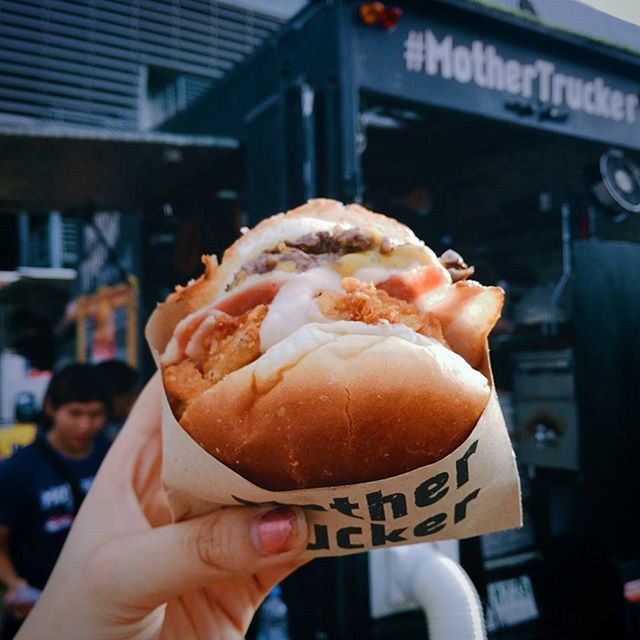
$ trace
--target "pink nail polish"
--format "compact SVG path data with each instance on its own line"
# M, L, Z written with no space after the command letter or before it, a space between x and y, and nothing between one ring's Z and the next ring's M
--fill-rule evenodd
M255 541L259 550L263 553L267 555L282 553L288 550L296 520L296 515L292 510L286 507L281 507L268 511L257 518L254 522Z

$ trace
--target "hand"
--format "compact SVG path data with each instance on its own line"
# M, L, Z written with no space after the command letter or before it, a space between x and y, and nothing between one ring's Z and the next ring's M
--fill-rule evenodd
M5 592L3 599L5 606L18 621L24 619L31 610L37 601L41 592L28 584L24 579L20 578Z
M306 545L308 534L305 516L299 509L231 507L192 520L171 524L169 509L161 489L160 382L157 374L145 389L106 458L72 528L62 554L42 596L17 637L22 640L41 638L89 639L152 638L172 639L211 638L222 639L243 638L255 611L271 587L303 563L300 557Z

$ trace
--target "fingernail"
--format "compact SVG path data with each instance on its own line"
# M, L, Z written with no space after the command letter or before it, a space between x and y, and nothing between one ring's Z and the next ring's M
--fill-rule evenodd
M262 514L255 519L252 525L252 535L255 546L262 553L266 555L278 554L289 550L297 518L293 510L287 507L279 507Z

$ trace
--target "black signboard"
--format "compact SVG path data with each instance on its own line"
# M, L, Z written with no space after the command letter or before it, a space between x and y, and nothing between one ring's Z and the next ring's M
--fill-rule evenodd
M355 35L357 82L362 89L425 104L503 120L640 150L640 75L636 79L592 63L589 49L585 48L581 57L557 56L539 44L495 36L485 28L478 30L439 19L408 14L391 33L363 26L353 30Z

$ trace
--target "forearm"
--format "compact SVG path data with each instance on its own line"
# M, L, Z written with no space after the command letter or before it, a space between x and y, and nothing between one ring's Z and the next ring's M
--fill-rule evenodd
M20 578L10 558L6 548L0 548L0 583L4 585L9 590L14 589L20 581Z

